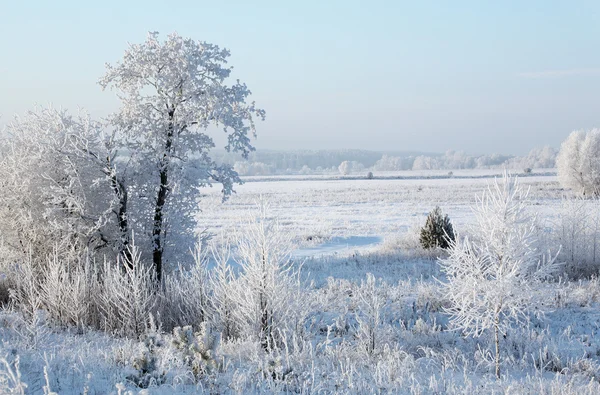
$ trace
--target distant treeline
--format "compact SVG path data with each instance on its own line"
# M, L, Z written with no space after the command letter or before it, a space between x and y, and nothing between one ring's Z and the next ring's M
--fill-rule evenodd
M533 149L525 156L517 156L497 154L485 155L470 155L462 151L448 151L444 153L430 153L403 151L391 152L359 150L319 150L285 151L261 150L251 153L247 161L238 155L222 151L215 152L216 161L232 165L240 175L301 174L317 174L336 173L349 174L366 171L432 170L482 169L491 168L503 168L523 170L529 168L554 168L557 152L552 148L547 146Z

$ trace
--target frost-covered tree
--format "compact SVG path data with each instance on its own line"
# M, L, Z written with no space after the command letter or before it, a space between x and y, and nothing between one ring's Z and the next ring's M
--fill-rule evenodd
M527 192L522 189L516 177L505 174L502 184L497 181L483 195L474 209L477 221L476 236L472 241L467 238L452 243L449 257L440 261L448 280L443 285L450 305L447 309L454 327L463 330L467 335L478 336L489 329L494 330L496 375L500 378L500 335L505 335L513 323L527 321L533 298L532 288L535 283L549 277L556 269L555 258L546 257L539 249L534 216L529 213L526 206Z
M3 156L0 160L0 219L4 244L4 255L19 260L30 254L41 260L57 251L61 252L61 259L65 259L68 252L76 255L86 248L93 250L102 249L104 253L123 251L126 247L127 223L122 221L120 214L126 202L123 186L115 174L113 138L103 133L101 125L93 121L84 113L72 117L65 111L52 108L42 108L15 119L7 128L9 138L2 142Z
M525 156L511 158L504 163L503 166L508 169L515 169L513 170L525 169L554 168L556 165L556 160L557 152L552 148L548 146L545 146L541 148L534 148Z
M299 170L299 174L306 175L308 175L312 173L312 169L308 166L307 165L303 165L301 169Z
M351 171L351 165L350 161L344 161L339 165L338 169L341 175L349 175Z
M238 161L234 163L233 169L241 176L249 176L270 175L273 171L272 167L264 163L260 162Z
M358 172L363 170L365 166L361 163L356 161L349 161L348 160L341 162L341 163L338 167L338 171L339 171L341 175L348 175L354 172Z
M391 156L384 154L373 166L373 170L384 171L391 171L406 170L411 169L413 164L414 158L410 157L399 157Z
M164 42L159 40L158 33L153 32L143 44L130 45L121 61L113 65L107 65L107 71L99 84L104 88L115 87L122 102L122 108L111 117L111 122L118 132L123 150L128 156L127 176L131 203L129 211L141 245L141 235L146 235L159 282L161 278L165 247L174 243L177 234L187 235L194 231L193 213L197 204L197 188L217 182L222 184L224 199L231 194L233 185L241 180L230 165L218 165L209 154L215 144L210 134L211 128L221 128L227 135L226 151L240 152L245 158L253 148L249 136L254 133L253 117L264 118L264 111L247 102L250 92L246 85L238 81L230 85L225 82L233 69L226 65L230 52L215 45L184 38L175 33L168 36Z
M417 156L414 161L413 164L412 170L428 170L435 169L439 168L439 164L437 159L432 157L426 156L420 155L422 156Z
M585 196L598 196L600 193L600 129L594 129L588 132L578 131L573 131L562 144L556 161L558 172L559 180L564 187L570 188Z

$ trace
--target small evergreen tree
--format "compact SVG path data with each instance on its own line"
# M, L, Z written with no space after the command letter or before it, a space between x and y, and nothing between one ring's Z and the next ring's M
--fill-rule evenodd
M455 239L453 228L448 215L443 216L440 208L437 205L434 210L429 213L425 225L420 232L420 244L425 249L440 248L447 249Z

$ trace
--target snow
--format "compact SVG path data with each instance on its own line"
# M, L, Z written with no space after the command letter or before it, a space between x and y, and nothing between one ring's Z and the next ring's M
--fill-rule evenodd
M43 393L46 387L61 394L92 393L141 393L162 394L207 393L490 393L558 393L583 395L600 393L600 339L595 335L600 327L600 283L597 279L548 283L534 291L542 314L532 316L529 324L513 327L502 343L502 379L495 380L490 336L470 338L448 328L449 316L443 311L448 301L441 293L440 281L445 281L435 254L419 249L417 231L436 204L449 216L457 232L468 232L475 219L471 207L497 172L464 171L464 177L393 179L308 179L300 177L277 180L256 180L237 187L237 193L223 204L218 188L204 189L197 218L199 228L216 233L214 240L243 230L240 225L262 198L270 202L269 215L279 218L280 231L290 235L300 246L292 253L296 268L301 268L302 294L294 300L308 314L302 332L273 353L265 353L257 342L247 339L221 342L216 353L220 368L196 382L181 353L171 345L172 335L161 333L165 345L157 348L155 374L165 383L142 390L130 378L140 372L134 368L137 356L146 349L143 340L122 338L84 328L79 331L52 326L43 319L29 324L9 309L0 313L0 390L16 388L8 373L17 371L16 360L29 393ZM530 191L526 209L540 213L542 219L555 220L565 194L552 173L538 173L521 179L521 184ZM373 337L375 348L366 347Z
M327 242L318 245L314 247L306 247L295 250L292 254L292 258L322 257L330 255L347 255L350 253L356 252L365 253L373 251L383 240L381 237L371 236L352 236L348 237L336 237L332 238Z
M482 176L485 172L473 171L478 177L453 178L377 179L373 180L361 179L339 179L307 180L300 176L280 181L253 181L236 187L236 191L227 202L221 204L218 188L206 189L200 204L201 211L197 217L199 226L217 234L228 234L235 230L239 221L261 199L269 200L271 213L282 221L284 229L294 234L300 243L309 238L326 237L350 237L357 236L386 238L395 236L423 223L428 213L438 204L450 217L459 230L472 220L471 206L498 172L487 170L487 177ZM542 205L551 214L552 210L560 204L563 191L559 186L555 175L523 177L521 181L525 188L530 188L531 205Z

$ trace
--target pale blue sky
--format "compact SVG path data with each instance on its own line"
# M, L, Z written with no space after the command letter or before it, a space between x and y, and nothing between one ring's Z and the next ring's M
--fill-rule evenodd
M259 125L258 148L309 149L358 148L378 150L408 150L439 151L463 149L471 153L499 152L521 154L535 146L550 145L557 147L572 129L600 127L600 1L329 1L307 0L300 2L274 1L96 1L0 1L0 124L39 103L66 107L75 111L78 105L86 108L95 116L105 116L119 105L112 92L102 92L96 82L103 73L105 63L120 60L128 42L143 42L147 31L173 32L229 48L236 77L248 83L256 102L267 111L267 121Z

